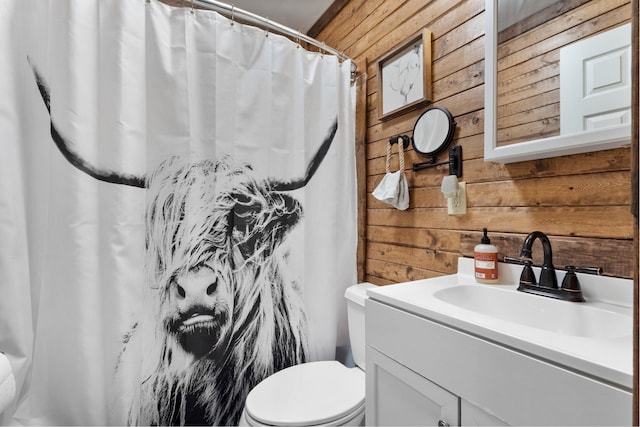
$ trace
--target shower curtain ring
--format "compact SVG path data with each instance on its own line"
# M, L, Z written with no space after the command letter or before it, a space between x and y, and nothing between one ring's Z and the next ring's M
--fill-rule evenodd
M194 0L191 0L191 6L190 13L193 14L195 13L194 8Z
M268 37L269 37L269 29L270 21L268 15L265 19L265 36Z
M233 26L234 24L234 16L235 8L234 4L231 4L231 19L230 26Z

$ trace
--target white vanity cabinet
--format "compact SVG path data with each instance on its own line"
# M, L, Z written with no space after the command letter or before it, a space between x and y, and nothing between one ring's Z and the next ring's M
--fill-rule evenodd
M395 307L385 302L375 300L371 292L366 303L366 372L367 376L366 425L631 425L632 395L629 391L534 356Z

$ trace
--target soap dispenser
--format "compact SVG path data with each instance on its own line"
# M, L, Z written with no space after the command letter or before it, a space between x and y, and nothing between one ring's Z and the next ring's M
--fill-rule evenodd
M474 273L476 281L480 283L489 283L491 284L498 283L498 251L496 246L492 245L487 233L487 228L483 228L483 236L480 243L474 247Z

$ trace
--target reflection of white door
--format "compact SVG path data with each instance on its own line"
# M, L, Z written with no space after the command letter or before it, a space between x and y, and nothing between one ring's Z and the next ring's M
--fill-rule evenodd
M597 129L615 125L630 124L631 120L631 32L630 23L561 48L560 53L560 90L561 134Z

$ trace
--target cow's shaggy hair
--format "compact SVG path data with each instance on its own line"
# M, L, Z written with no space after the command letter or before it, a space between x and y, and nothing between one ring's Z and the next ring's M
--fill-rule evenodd
M130 396L129 423L149 425L186 424L238 424L247 393L261 380L279 370L305 361L307 356L306 323L300 292L296 281L287 276L286 253L279 246L286 234L302 215L300 204L288 195L270 190L268 182L257 182L248 166L231 168L228 160L189 162L173 157L160 164L150 179L146 211L146 266L151 304L146 304L135 327L126 338L118 369L126 376L140 370ZM202 284L190 293L185 284L189 280ZM188 319L201 319L196 324Z

